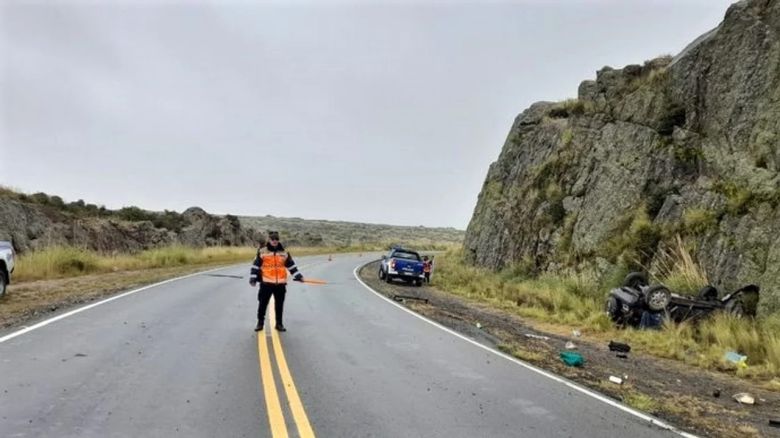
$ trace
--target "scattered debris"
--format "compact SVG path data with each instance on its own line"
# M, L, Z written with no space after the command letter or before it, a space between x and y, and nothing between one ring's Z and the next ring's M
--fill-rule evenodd
M479 322L478 321L475 325L477 329L481 329L482 327L481 323Z
M631 351L631 347L627 344L613 341L610 341L609 346L609 350L611 351L615 351L623 353L628 353Z
M724 360L728 362L732 363L736 365L740 368L747 368L747 362L746 364L747 356L731 351L724 354Z
M773 427L780 427L780 419L770 419L769 421L769 425Z
M574 337L580 337L581 335L581 331L576 329L572 331L572 333Z
M577 346L572 342L570 341L566 343L565 346L566 349L569 350L577 349Z
M622 385L623 381L623 379L619 377L615 376L610 376L609 379L610 382L620 385Z
M527 334L526 332L525 337L535 339L546 340L544 341L551 339L547 336L539 335L528 333Z
M564 351L560 353L561 360L568 366L577 367L581 367L584 363L584 358L580 353L572 351Z
M628 354L626 353L618 353L617 352L616 357L623 359L627 359L628 358Z
M415 297L416 296L400 295L393 295L393 300L400 302L403 302L403 300L412 300L421 301L427 304L429 300L425 298Z
M718 389L717 389L713 391L712 396L716 398L719 398L721 394L721 391Z
M755 403L755 397L752 395L748 393L738 393L733 396L734 399L741 404L754 405Z
M87 355L82 353L78 353L73 356L75 357L87 357Z

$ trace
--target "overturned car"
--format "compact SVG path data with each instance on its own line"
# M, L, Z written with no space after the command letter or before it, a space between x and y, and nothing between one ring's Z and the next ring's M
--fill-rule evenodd
M697 321L716 312L724 312L739 317L747 316L752 317L756 316L759 290L758 286L751 284L720 297L717 289L712 286L703 287L695 297L684 296L672 292L664 285L650 285L643 273L633 272L624 279L622 286L611 290L607 298L606 311L611 320L617 325L644 328L652 328L660 326L665 319L679 323L685 321Z

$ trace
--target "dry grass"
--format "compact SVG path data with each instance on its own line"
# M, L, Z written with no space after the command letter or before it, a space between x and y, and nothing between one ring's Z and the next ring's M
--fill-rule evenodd
M691 324L667 324L661 331L619 330L613 327L603 310L603 304L607 291L621 279L599 280L586 274L563 277L548 275L532 278L522 263L497 273L465 263L461 251L451 251L436 257L435 285L443 290L483 302L495 307L511 311L536 323L557 327L564 332L574 328L628 342L641 352L672 359L703 368L734 373L741 377L766 379L780 376L780 315L776 314L756 320L739 319L723 314L716 315L695 326ZM678 240L677 252L679 259L670 258L662 277L668 279L679 279L677 284L707 284L706 275ZM748 368L742 369L724 361L724 353L734 351L748 356Z
M656 265L650 270L654 277L660 282L664 284L677 293L693 295L697 293L703 286L710 284L707 274L698 262L692 255L692 251L687 248L681 237L678 234L675 238L674 244L670 247L661 249L656 256Z
M221 247L195 248L180 246L171 246L141 252L134 254L124 254L106 255L84 249L69 247L52 247L39 251L28 253L19 257L14 275L14 283L45 279L68 278L82 275L185 266L197 266L227 264L251 260L257 251L251 247Z
M196 248L177 245L144 251L134 254L102 254L84 249L72 247L52 247L39 251L27 253L19 257L13 279L15 283L46 279L69 278L83 275L187 266L212 266L245 262L249 264L256 254L255 247L214 247ZM368 245L335 248L325 247L301 248L291 248L290 252L295 256L351 252L367 252L375 250L375 246Z
M640 392L634 390L626 393L623 397L623 402L627 405L644 412L653 413L657 413L660 408L660 404L656 400L649 396Z

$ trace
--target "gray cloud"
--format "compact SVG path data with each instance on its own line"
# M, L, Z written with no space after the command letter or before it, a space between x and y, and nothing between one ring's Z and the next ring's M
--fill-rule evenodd
M2 54L0 150L0 183L31 191L43 191L118 207L127 205L180 210L195 204L218 213L294 216L406 224L466 227L488 165L496 158L514 116L534 101L574 97L578 83L604 65L619 66L674 52L721 20L728 1L632 2L621 1L458 3L437 2L355 3L330 2L272 3L175 3L3 2L0 48Z

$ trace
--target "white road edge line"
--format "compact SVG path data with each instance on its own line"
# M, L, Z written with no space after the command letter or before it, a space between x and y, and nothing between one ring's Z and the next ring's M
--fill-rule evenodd
M2 343L22 335L60 320L98 306L142 291L169 283L204 274L220 270L231 268L238 265L230 265L194 273L166 280L122 293L94 303L80 307L62 314L56 316L37 323L33 325L11 333L0 338L0 343Z
M699 437L679 429L659 419L655 418L586 388L564 378L548 372L504 353L493 349L448 328L424 316L412 311L378 292L369 286L359 277L358 272L361 268L373 262L362 263L353 269L353 274L360 284L370 291L387 302L414 316L459 338L487 351L555 381L563 384L570 388L603 402L650 423L651 424L679 435L686 438L699 438Z

